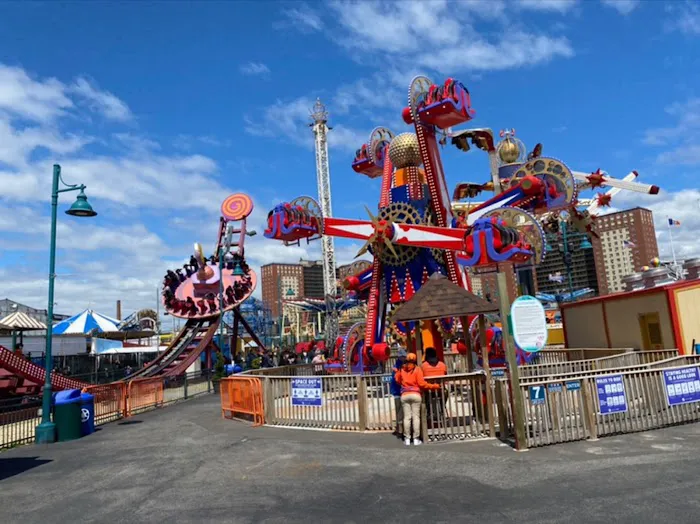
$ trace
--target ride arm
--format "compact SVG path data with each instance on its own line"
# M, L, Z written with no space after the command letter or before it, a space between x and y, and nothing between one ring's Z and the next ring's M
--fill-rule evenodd
M632 171L622 180L615 179L599 171L592 173L587 173L572 171L574 178L581 183L579 187L582 189L593 188L597 186L605 186L643 193L650 194L658 194L659 190L658 186L631 181L637 178L638 174L636 171Z

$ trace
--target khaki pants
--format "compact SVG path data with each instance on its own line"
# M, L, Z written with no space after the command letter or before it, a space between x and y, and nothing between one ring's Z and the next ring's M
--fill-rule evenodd
M396 417L396 428L395 432L400 435L403 435L404 431L404 414L403 407L400 396L395 396L394 398Z
M401 397L401 401L403 409L404 431L404 438L420 438L420 411L422 400L420 393L404 393Z

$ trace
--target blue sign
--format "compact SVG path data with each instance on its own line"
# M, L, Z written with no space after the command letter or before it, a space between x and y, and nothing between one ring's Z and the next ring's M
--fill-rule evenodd
M622 375L609 375L605 376L600 376L596 377L596 386L600 409L600 414L608 414L626 412L628 408Z
M492 377L497 378L501 378L505 377L505 368L496 368L491 370Z
M545 403L545 390L546 390L544 386L529 386L529 394L530 400L533 405L539 405Z
M391 383L393 378L393 376L391 375L386 375L382 376L382 382L385 383Z
M663 374L667 398L669 406L673 406L700 401L700 374L697 367L689 367L680 369L663 370Z
M567 391L577 391L581 389L581 383L578 381L569 381L571 382L566 382L566 387Z
M300 377L298 378L292 378L292 406L322 406L322 378L306 377Z
M555 383L553 384L548 384L547 389L550 392L562 392L563 388L561 383Z

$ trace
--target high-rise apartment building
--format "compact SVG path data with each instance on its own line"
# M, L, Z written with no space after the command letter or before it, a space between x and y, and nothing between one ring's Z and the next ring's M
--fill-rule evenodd
M592 238L598 282L599 291L601 295L624 291L622 278L632 273L639 271L659 254L652 212L646 208L637 207L631 209L600 216L596 219L595 225L599 238Z
M543 260L536 268L538 290L543 293L552 294L566 294L570 292L572 286L574 291L591 287L598 295L599 288L594 251L589 243L585 249L586 242L590 242L589 235L568 229L566 233L566 249L564 245L564 236L562 232L556 233L547 233L546 238L548 249ZM571 287L569 283L569 270L571 274Z
M498 295L496 265L479 268L472 268L470 274L472 289L473 293L493 303L498 304ZM509 300L512 302L516 297L520 295L520 287L516 271L512 263L503 263L498 265L498 270L506 274L506 278Z
M276 320L280 314L280 305L281 299L299 298L303 296L304 288L304 266L300 264L280 264L275 263L265 265L261 267L261 276L262 296L265 306L270 309L271 315Z
M325 299L324 290L323 267L322 261L312 261L300 260L300 265L302 266L303 276L303 297L308 298Z

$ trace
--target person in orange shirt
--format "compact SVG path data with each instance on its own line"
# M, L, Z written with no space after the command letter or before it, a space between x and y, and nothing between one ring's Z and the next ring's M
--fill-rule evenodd
M445 363L438 360L437 353L435 349L431 347L427 347L425 353L426 360L421 366L424 377L443 376L447 374L447 369Z
M413 445L421 445L420 434L420 409L422 401L421 390L435 390L441 387L437 384L430 384L425 381L421 368L417 366L417 357L415 353L409 353L403 366L395 373L395 379L401 388L401 403L403 408L404 418L404 429L405 445L409 446L413 437Z
M447 375L447 368L444 362L439 361L436 350L432 347L428 347L425 351L426 359L421 366L425 378L434 377ZM440 391L426 396L426 415L429 424L434 424L438 422L440 414L444 413L444 406L443 395Z

